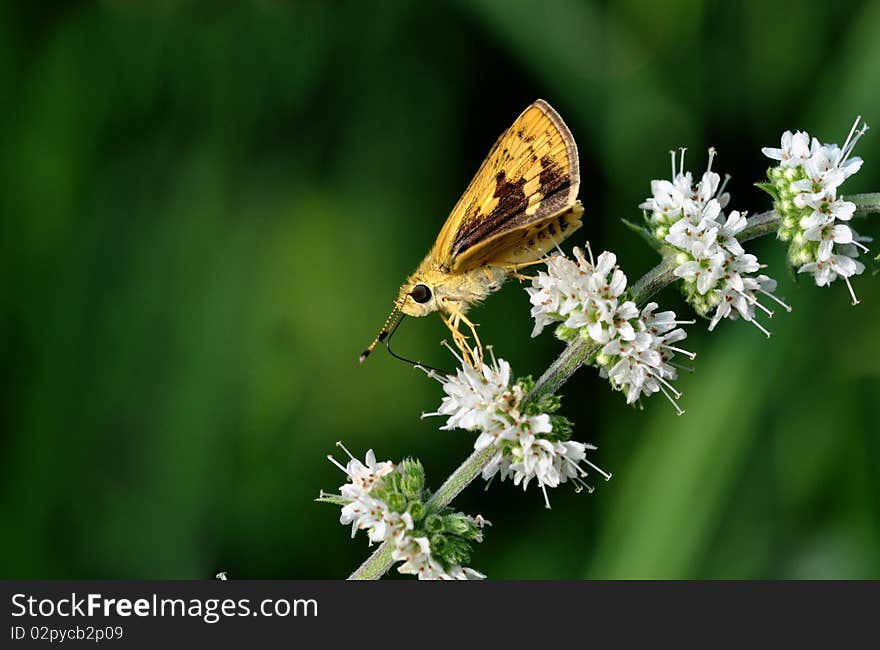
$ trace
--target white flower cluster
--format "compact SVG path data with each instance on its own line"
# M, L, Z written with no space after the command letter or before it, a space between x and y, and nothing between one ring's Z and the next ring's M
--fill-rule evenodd
M532 337L539 335L547 325L561 321L564 327L574 330L585 328L590 338L599 343L606 343L619 335L630 340L635 335L630 321L638 316L638 309L633 301L620 301L627 287L627 276L616 266L616 255L604 251L595 262L588 261L581 250L575 246L573 251L575 261L560 254L552 256L547 262L547 272L542 271L532 278L532 287L526 288L532 305L531 314L535 321Z
M742 317L766 334L771 335L755 318L757 308L772 317L773 312L758 301L759 295L767 296L790 312L790 308L772 294L777 282L763 274L754 275L763 267L754 255L746 254L736 236L748 225L745 215L735 210L726 215L723 211L730 199L718 174L711 170L716 151L710 148L707 170L695 185L690 172L684 172L684 148L676 169L676 152L672 152L672 180L654 180L651 184L652 196L640 205L657 239L676 248L678 252L675 275L685 280L685 296L700 315L710 317L709 330L713 329L721 319Z
M328 454L328 459L348 475L348 482L340 487L340 494L348 503L342 508L340 523L352 526L351 535L353 539L358 530L367 530L371 543L402 536L413 527L412 517L407 513L402 514L391 511L384 500L369 496L374 488L382 484L384 477L395 471L395 465L389 461L377 462L372 448L366 453L365 464L353 457L341 443L336 443L351 457L345 467Z
M344 466L329 454L327 458L347 475L348 481L340 487L340 495L322 493L320 497L344 503L339 521L344 525L351 525L352 537L360 530L366 530L371 543L390 541L394 544L393 560L404 562L397 568L400 573L417 575L420 580L443 579L470 580L486 578L481 573L469 568L454 566L447 570L431 555L430 540L426 537L413 535L414 521L409 512L394 512L387 502L375 493L381 492L386 477L398 470L391 461L378 462L372 449L368 451L363 463L349 452L339 441L338 446L344 450L350 459ZM484 522L480 517L475 520L481 527Z
M492 446L498 450L481 474L489 482L497 473L502 481L509 478L525 490L534 478L543 493L546 507L550 508L547 488L554 488L570 479L575 483L577 492L585 488L592 493L593 488L582 480L589 474L582 465L590 466L607 480L612 477L585 458L587 450L595 450L594 446L570 440L563 440L555 435L550 414L545 413L529 414L523 407L525 391L520 383L511 383L511 367L504 359L496 359L490 348L491 365L483 363L476 370L455 353L461 365L454 375L442 376L432 371L428 374L440 381L446 394L437 412L425 413L421 416L447 416L447 422L441 429L459 428L480 433L473 446L477 451Z
M856 208L855 204L838 197L838 189L847 178L859 171L863 162L861 158L851 156L855 143L869 129L865 123L859 130L860 116L853 125L843 147L833 144L823 144L803 131L787 131L782 135L780 148L762 148L763 154L780 163L768 172L770 183L764 187L775 197L775 208L783 218L778 237L791 243L789 259L799 272L812 274L818 286L827 286L840 276L846 282L854 305L858 302L849 278L861 274L865 267L857 258L860 251L867 252L867 248L861 242L871 240L857 234L849 224Z
M532 280L532 287L527 288L532 306L531 313L536 322L531 336L537 336L549 323L561 323L556 334L564 340L572 340L576 337L588 338L603 346L597 359L602 375L608 377L615 388L625 391L628 403L634 403L641 397L661 392L669 399L678 414L684 413L675 402L682 395L671 384L677 377L677 370L671 359L677 352L693 359L695 355L672 344L687 338L685 331L676 326L694 321L678 321L674 312L669 311L655 314L657 303L651 303L640 311L632 300L624 300L627 284L626 275L616 266L616 255L605 251L594 261L575 246L573 260L561 254L552 256L547 263L547 270L539 272Z

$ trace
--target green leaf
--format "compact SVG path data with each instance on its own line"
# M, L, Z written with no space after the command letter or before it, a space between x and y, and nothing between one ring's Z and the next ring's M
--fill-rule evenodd
M779 200L777 189L773 183L765 182L756 182L754 185L759 188L765 192L773 198L774 202Z
M663 243L656 239L651 231L642 226L622 218L621 221L627 228L638 235L652 248L662 255Z
M344 506L348 504L348 501L341 497L332 496L328 495L323 495L313 500L322 503L327 503L339 506Z

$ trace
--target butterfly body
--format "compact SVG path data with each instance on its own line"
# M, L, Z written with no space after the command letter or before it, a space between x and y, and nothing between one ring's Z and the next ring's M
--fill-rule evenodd
M403 314L414 317L425 316L440 310L447 312L458 311L464 315L471 307L481 302L491 294L499 289L508 276L508 272L500 267L485 267L453 275L430 263L422 267L408 279L406 283L401 287L398 300ZM423 304L407 298L412 294L413 288L420 285L431 288L431 297Z
M481 302L500 288L516 269L540 259L581 225L582 208L578 205L535 227L520 229L515 238L520 244L509 247L501 247L502 253L497 258L470 269L455 273L440 263L433 253L429 254L418 268L400 288L397 303L404 314L414 317L426 316L438 310L467 312L469 308ZM431 298L422 303L412 299L413 288L419 285L427 286L431 292Z
M385 340L403 315L418 317L438 312L451 331L456 345L468 361L476 364L471 341L458 330L461 324L468 325L479 356L481 348L474 324L465 316L470 307L482 301L522 268L542 260L546 254L581 226L582 207L577 198L580 180L577 148L570 132L558 114L542 99L528 107L499 138L444 224L434 245L417 269L400 288L395 307L384 328L360 358L364 360L378 342Z

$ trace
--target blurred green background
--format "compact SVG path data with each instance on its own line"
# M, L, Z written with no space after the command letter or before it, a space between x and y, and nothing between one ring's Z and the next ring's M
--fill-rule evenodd
M325 458L340 438L359 455L372 446L380 458L420 457L435 487L471 450L472 434L436 430L442 421L418 419L440 402L440 386L381 351L360 368L355 359L380 326L404 276L416 266L494 139L529 102L544 96L566 119L580 146L587 220L574 242L615 250L632 281L656 262L655 254L621 225L620 218L637 218L651 178L668 176L670 148L687 145L689 168L702 171L709 144L720 150L715 169L732 172L733 207L758 213L769 201L752 185L767 169L759 147L776 144L784 128L807 129L824 140L842 142L856 114L880 125L880 2L508 2L167 2L4 3L0 8L2 227L0 446L0 576L22 578L210 578L221 569L233 578L341 578L368 555L365 536L351 541L333 506L312 503L320 488L336 489L343 477ZM880 578L880 279L868 272L854 282L862 304L853 308L843 284L822 290L788 276L783 247L767 239L753 245L795 312L776 314L769 341L747 323L724 321L711 336L702 323L690 330L697 371L680 379L686 416L678 418L660 396L633 410L588 368L565 387L564 409L614 478L591 495L556 489L548 512L539 493L496 482L488 493L474 484L456 503L495 522L472 564L494 578ZM526 294L513 282L475 313L484 338L520 372L538 374L562 347L549 333L532 341ZM399 352L448 367L442 323L433 318L406 322L396 340ZM847 192L880 190L880 132L873 130L857 146L865 168L846 185ZM665 290L662 305L688 313L676 289Z

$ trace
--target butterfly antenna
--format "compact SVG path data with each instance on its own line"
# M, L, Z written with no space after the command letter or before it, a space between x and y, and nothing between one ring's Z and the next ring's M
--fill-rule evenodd
M363 363L379 343L385 341L389 336L398 326L403 316L400 302L396 302L394 308L386 320L382 328L369 346L361 354L358 362Z

